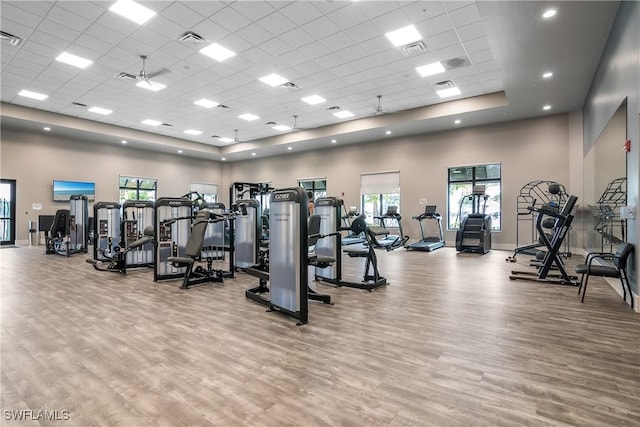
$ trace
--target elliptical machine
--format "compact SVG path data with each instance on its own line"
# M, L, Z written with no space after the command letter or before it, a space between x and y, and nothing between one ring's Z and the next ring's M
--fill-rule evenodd
M460 205L459 215L462 216L462 208L465 201L471 201L472 213L468 214L462 221L459 229L456 234L456 250L460 252L468 252L484 254L488 252L491 248L491 216L485 214L487 201L489 197L485 192L485 185L474 185L472 194L464 196L461 200Z

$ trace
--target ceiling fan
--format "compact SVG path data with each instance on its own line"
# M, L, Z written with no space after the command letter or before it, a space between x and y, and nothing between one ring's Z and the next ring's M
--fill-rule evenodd
M298 132L296 131L304 130L304 129L299 127L297 123L297 121L298 115L293 115L294 121L292 129L293 132Z
M132 80L140 80L136 85L144 88L156 91L159 90L164 89L166 86L160 83L151 80L151 79L171 71L166 68L161 69L155 72L147 72L146 67L146 63L147 55L139 55L142 60L142 68L137 76L132 74L126 73L121 73L116 77Z
M382 107L381 106L381 101L382 95L377 95L378 101L378 105L375 111L375 114L378 115L384 114L384 111Z

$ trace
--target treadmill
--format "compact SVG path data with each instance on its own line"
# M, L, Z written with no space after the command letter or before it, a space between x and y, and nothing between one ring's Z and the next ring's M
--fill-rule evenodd
M437 205L425 205L425 212L417 216L411 217L414 219L419 221L422 239L418 241L404 246L408 250L418 250L430 252L445 246L444 236L442 226L442 217L437 211ZM437 221L439 236L425 236L423 224L423 220L433 220Z

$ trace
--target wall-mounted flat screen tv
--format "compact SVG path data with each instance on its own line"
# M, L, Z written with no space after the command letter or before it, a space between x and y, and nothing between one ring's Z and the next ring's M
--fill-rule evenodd
M69 201L71 195L86 195L89 201L95 201L95 183L93 182L67 181L59 180L53 180L53 201Z

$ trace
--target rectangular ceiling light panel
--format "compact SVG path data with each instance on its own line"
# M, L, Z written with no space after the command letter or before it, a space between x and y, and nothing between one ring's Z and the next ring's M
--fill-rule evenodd
M131 0L119 0L111 6L109 10L126 18L140 25L143 24L156 15L156 12L141 5Z
M236 53L216 43L214 43L200 50L199 52L214 59L215 60L221 62L227 59L236 55Z
M26 97L38 100L42 100L46 99L49 95L46 95L34 92L27 90L23 90L18 93L19 97L20 96Z
M56 61L62 62L79 68L84 69L94 62L93 61L71 54L66 52L62 52L56 59Z
M402 46L418 41L422 39L422 37L415 27L412 25L411 25L386 33L385 36L397 47Z

